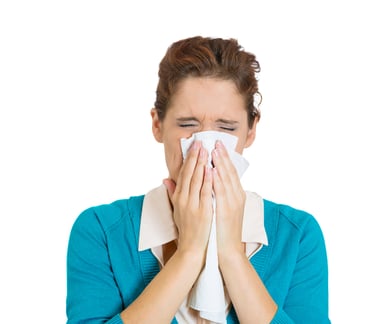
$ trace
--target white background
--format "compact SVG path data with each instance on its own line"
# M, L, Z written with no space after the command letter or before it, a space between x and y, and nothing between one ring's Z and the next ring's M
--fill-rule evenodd
M251 165L243 178L244 186L269 199L309 211L317 218L325 234L330 267L330 315L333 323L372 323L386 321L387 264L387 242L384 221L387 216L387 107L388 66L387 35L388 25L384 1L165 1L4 1L0 3L0 233L1 265L0 272L0 322L65 323L66 271L66 248L71 226L78 214L87 207L143 193L159 184L166 173L162 148L152 137L149 113L155 99L158 64L170 43L184 37L199 35L237 38L246 50L254 52L261 64L260 88L264 98L256 143L244 153Z

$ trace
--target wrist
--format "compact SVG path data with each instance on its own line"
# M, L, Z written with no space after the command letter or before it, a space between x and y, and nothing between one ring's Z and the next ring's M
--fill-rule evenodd
M247 259L245 252L244 246L245 246L242 242L238 247L227 249L219 250L218 253L218 259L220 267L227 266L231 266L242 261L246 261Z
M206 256L206 250L181 248L178 245L177 251L176 249L175 257L181 260L186 263L190 264L192 267L202 269L203 266L205 262Z

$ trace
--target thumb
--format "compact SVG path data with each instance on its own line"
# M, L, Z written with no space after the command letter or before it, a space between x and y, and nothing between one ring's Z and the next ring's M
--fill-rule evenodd
M163 183L167 190L170 201L172 201L172 197L175 191L176 186L175 182L171 179L165 179L164 178Z

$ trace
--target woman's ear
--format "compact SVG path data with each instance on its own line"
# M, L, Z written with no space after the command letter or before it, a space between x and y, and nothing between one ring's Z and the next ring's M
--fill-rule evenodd
M256 137L256 127L259 120L257 116L254 120L252 127L248 130L247 138L245 144L244 148L247 148L252 145Z
M152 122L152 130L154 137L157 142L161 143L163 142L162 137L162 123L159 118L158 115L157 110L154 108L152 108L150 114L151 114Z

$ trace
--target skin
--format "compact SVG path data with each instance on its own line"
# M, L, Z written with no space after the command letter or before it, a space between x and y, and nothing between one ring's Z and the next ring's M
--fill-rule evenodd
M217 141L215 150L208 152L202 147L200 142L194 142L184 162L179 139L189 137L195 132L210 130L228 132L238 137L236 151L240 154L255 141L257 119L249 129L243 98L237 91L232 81L209 78L187 78L181 82L180 87L174 96L163 121L159 120L155 109L151 110L152 128L155 139L164 145L166 163L169 173L169 178L164 180L173 209L173 213L179 236L176 249L163 268L135 301L122 312L121 316L124 323L170 323L198 276L204 264L206 250L212 219L212 189L215 194L217 206L217 240L219 264L228 292L241 323L269 323L276 313L277 307L254 269L245 255L244 246L241 242L242 223L245 200L245 194L236 171L222 143ZM208 154L212 154L214 168L210 169L206 165Z

